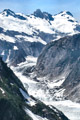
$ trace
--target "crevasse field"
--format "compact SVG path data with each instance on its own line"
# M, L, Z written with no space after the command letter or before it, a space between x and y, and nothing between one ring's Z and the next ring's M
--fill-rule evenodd
M80 104L76 103L74 103L68 100L66 101L50 101L46 100L46 95L42 92L44 91L38 90L38 92L35 86L35 82L30 80L28 80L24 77L26 76L20 76L21 75L17 73L17 75L19 75L18 77L22 80L24 80L24 83L28 84L30 87L28 87L28 90L29 94L30 94L36 97L37 98L38 98L44 102L48 105L53 105L54 106L61 111L71 120L80 120ZM41 99L40 97L41 94ZM34 87L31 87L32 86ZM33 91L35 92L32 92Z

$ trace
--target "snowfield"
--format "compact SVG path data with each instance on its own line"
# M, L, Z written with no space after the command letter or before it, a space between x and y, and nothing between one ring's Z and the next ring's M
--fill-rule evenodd
M75 19L73 18L74 17L69 15L65 13L67 12L65 11L61 13L54 16L54 21L51 22L53 27L56 29L57 27L57 30L63 32L67 33L71 33L71 31L74 35L74 29L76 24L77 26L77 23ZM70 20L74 22L71 23Z
M76 26L80 26L80 23L77 22L74 17L70 15L67 11L62 12L56 15L52 16L53 20L52 21L50 20L43 19L39 17L35 17L34 14L30 15L26 15L19 13L13 13L15 14L10 13L11 14L7 16L7 10L0 13L0 27L5 29L3 30L6 31L8 30L13 31L18 31L20 33L27 33L25 34L33 36L33 38L21 35L15 35L16 37L16 39L18 39L22 38L26 41L35 42L33 41L37 42L40 41L41 43L46 44L46 42L42 39L40 37L38 38L32 34L36 33L36 35L38 35L40 31L41 32L54 35L57 33L59 33L59 35L57 35L57 38L60 38L61 36L60 32L61 33L68 34L75 34L79 32L78 29L76 31ZM0 34L0 38L3 40L5 40L10 42L15 43L15 39L9 36L2 34ZM15 15L20 15L20 16L25 18L25 21L24 19L20 19L16 17L13 17L15 16L13 15L17 16Z

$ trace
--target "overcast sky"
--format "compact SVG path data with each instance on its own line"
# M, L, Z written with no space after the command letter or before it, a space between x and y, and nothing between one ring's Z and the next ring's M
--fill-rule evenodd
M0 11L2 11L7 8L8 8L14 11L15 12L20 12L26 14L34 13L32 12L35 11L37 9L42 9L40 10L45 11L51 13L53 15L62 11L67 10L65 11L70 11L79 22L80 20L80 0L0 0Z

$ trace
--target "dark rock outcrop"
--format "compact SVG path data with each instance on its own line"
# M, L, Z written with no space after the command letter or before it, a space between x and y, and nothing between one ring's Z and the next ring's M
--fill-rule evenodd
M40 17L40 18L48 20L53 21L54 19L51 14L47 13L48 12L43 12L39 9L38 9L32 14L36 17Z

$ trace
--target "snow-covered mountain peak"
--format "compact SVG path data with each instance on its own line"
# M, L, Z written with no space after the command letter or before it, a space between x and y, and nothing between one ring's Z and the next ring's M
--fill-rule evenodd
M59 12L61 13L54 15L56 16L52 16L54 17L54 21L51 21L52 24L54 28L61 32L71 34L76 34L74 33L80 30L78 29L77 28L77 24L79 27L79 24L75 19L72 14L68 11L62 11L64 12Z
M61 11L59 14L62 16L68 15L72 17L73 17L72 13L68 11Z
M2 48L0 45L0 54L4 57L4 61L8 61L11 59L12 62L12 54L14 53L13 60L14 62L14 56L16 56L16 50L18 55L16 61L19 61L16 63L15 61L14 64L19 64L17 63L23 62L26 56L31 55L35 56L36 57L39 55L42 49L48 42L53 41L64 36L65 36L77 33L78 32L80 32L80 24L71 16L69 12L65 12L65 11L54 16L46 12L42 12L39 9L34 12L35 13L30 15L26 15L19 13L15 13L12 11L8 9L6 9L1 13L0 14L0 44L2 44ZM20 62L21 54L23 55L23 60L22 58ZM5 51L5 46L6 48L8 52ZM6 41L8 43L9 45L6 45ZM10 63L13 64L11 61ZM16 47L16 48L14 47L15 45ZM6 58L5 56L6 53ZM3 47L4 45L4 49Z
M15 14L12 10L8 9L4 9L1 14L8 17L10 14L10 16L14 16Z
M21 20L26 20L26 15L16 13L9 9L4 9L1 13L2 17L12 17L17 18Z
M76 21L73 16L72 13L71 13L68 11L61 11L61 12L55 15L54 18L57 17L61 17L62 19L65 18L67 20L74 20L70 22L72 22Z

